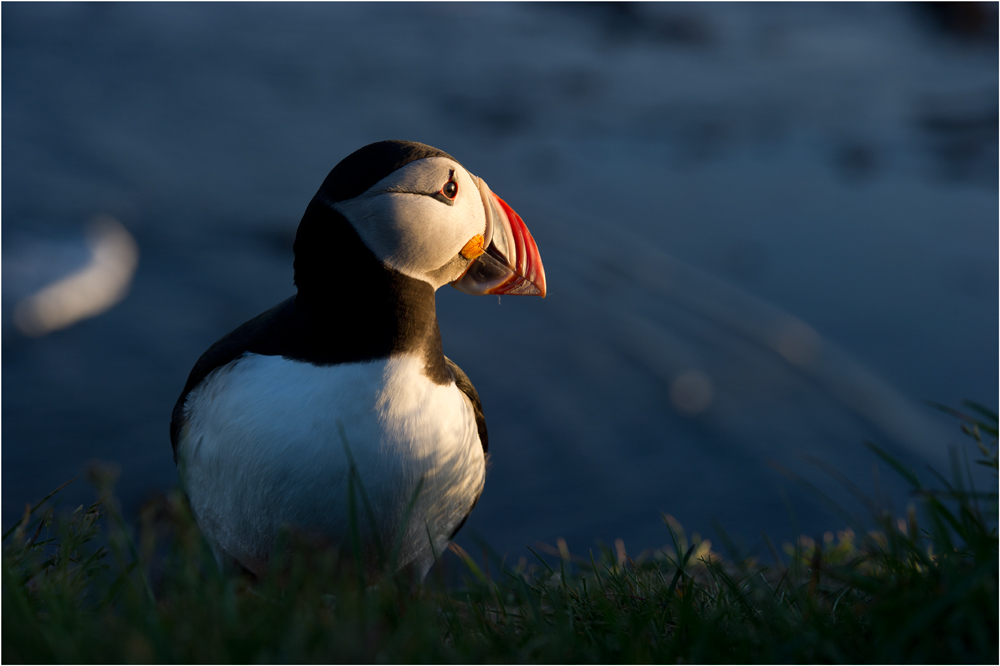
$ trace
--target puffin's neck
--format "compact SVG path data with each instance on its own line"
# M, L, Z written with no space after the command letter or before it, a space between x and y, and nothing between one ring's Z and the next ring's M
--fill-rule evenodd
M437 383L449 383L453 380L445 362L437 319L434 288L424 281L412 278L387 267L366 247L351 225L341 214L314 200L307 209L297 233L294 247L295 257L296 308L316 335L343 349L350 349L357 360L367 360L408 353L421 353L425 359L425 374Z

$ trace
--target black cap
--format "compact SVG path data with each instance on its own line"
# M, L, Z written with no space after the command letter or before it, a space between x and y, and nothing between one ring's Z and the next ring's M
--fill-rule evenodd
M347 156L332 169L316 194L330 204L356 197L393 172L411 162L430 157L442 157L453 159L450 155L434 147L416 142L396 140L387 140L366 145Z

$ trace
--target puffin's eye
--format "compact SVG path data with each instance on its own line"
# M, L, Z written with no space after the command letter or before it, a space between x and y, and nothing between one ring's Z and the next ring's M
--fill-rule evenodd
M432 195L432 197L450 206L453 206L458 193L458 184L455 178L455 170L449 170L449 179L442 188Z

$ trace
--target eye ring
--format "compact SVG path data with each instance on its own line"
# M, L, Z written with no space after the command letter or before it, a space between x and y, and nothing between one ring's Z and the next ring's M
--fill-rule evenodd
M449 170L449 180L444 185L438 193L451 202L453 202L457 196L458 192L458 184L455 178L455 170Z

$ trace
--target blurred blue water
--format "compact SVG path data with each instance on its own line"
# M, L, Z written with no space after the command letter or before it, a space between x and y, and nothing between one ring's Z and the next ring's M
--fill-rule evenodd
M358 146L388 137L420 140L447 150L485 180L525 218L541 248L552 290L548 299L475 299L446 289L438 300L445 350L476 382L489 420L493 460L484 497L467 526L504 552L563 536L575 551L621 536L632 551L667 541L658 513L675 514L687 528L709 534L713 518L751 545L761 529L783 539L794 533L787 506L810 535L844 526L814 496L768 467L771 460L802 473L854 510L846 495L800 457L815 454L870 489L873 458L860 444L865 437L885 444L911 464L947 467L946 444L960 442L953 425L920 404L925 398L950 403L968 397L995 406L998 398L997 57L995 5L985 26L960 28L904 5L830 5L182 4L4 4L2 8L3 438L3 524L96 458L121 465L120 492L129 508L176 482L167 433L170 410L192 364L212 340L291 293L291 241L300 214L330 167ZM79 267L86 221L99 214L113 214L136 236L141 255L129 298L105 314L40 338L23 337L12 325L11 310L23 296ZM698 412L685 412L682 377L694 372L710 389ZM903 487L883 469L878 491L899 506L907 501ZM81 483L69 496L83 502L90 492Z

